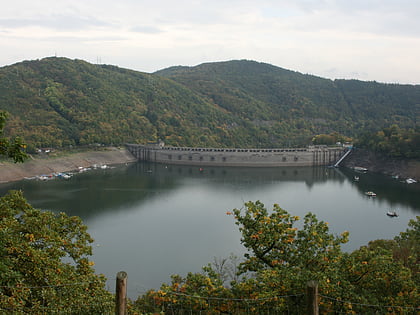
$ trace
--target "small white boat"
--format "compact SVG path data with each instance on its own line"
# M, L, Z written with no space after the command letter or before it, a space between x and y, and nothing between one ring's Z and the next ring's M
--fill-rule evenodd
M408 184L417 183L417 181L411 178L407 178L409 179L406 179L406 183Z
M396 211L388 211L387 214L389 217L398 217L398 213L397 215Z
M363 173L368 171L368 169L363 167L357 166L356 165L353 169L356 171L360 172L364 172Z
M357 181L355 182L359 181L360 178L358 176L354 176L354 181Z
M371 197L376 197L377 196L376 193L375 193L371 191L367 191L366 193L365 191L365 195Z

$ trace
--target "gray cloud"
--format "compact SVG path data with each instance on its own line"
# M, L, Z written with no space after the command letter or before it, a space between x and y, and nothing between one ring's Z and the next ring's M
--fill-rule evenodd
M139 70L153 71L174 64L192 65L208 61L236 59L252 59L266 62L294 70L332 77L351 77L381 81L419 82L420 67L417 62L420 51L420 0L299 0L215 0L211 1L197 0L123 0L119 1L103 0L41 1L19 0L11 2L0 11L0 39L2 46L0 53L0 66L6 62L16 62L18 54L25 54L25 59L31 59L31 55L40 56L54 52L58 47L66 54L77 58L92 60L92 50L100 51L101 57L115 64ZM39 27L35 35L27 29Z
M88 28L97 27L109 27L113 25L108 22L89 17L69 15L52 15L50 16L44 16L28 18L6 18L0 19L0 27L8 29L22 28L29 27L40 27L57 30L63 31L64 30L72 31L81 30Z
M96 36L94 37L90 36L86 37L70 36L46 36L42 38L43 41L60 42L64 42L68 43L72 42L76 43L97 42L114 42L127 40L127 37L121 36Z
M370 33L385 36L420 36L420 6L417 0L401 0L397 1L393 0L354 0L350 1L346 0L298 0L292 5L302 11L301 19L297 19L296 28L303 30L333 30L354 31L362 33Z
M164 32L160 28L152 26L145 25L143 26L136 26L131 28L130 31L139 33L152 34L158 34Z

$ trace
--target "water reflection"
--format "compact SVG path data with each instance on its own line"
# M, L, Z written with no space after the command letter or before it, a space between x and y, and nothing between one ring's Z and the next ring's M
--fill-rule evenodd
M402 181L396 180L384 175L378 174L370 174L366 173L362 174L349 169L340 169L340 171L357 189L361 195L365 195L365 191L374 191L377 195L378 198L387 202L392 206L397 206L401 205L415 209L417 209L416 213L420 212L420 185L416 184L408 184ZM353 180L355 175L359 177L359 181L356 182Z
M211 186L224 184L226 189L230 189L234 192L255 187L263 189L276 183L287 182L304 182L309 192L315 184L328 181L341 184L346 181L352 183L361 195L370 190L376 191L379 199L387 201L392 205L404 205L419 210L420 200L420 185L408 185L377 174L357 174L361 179L354 183L353 178L356 173L352 170L321 167L250 168L220 167L209 167L201 168L196 166L170 165L140 162L104 170L93 170L73 176L70 180L57 180L47 181L25 180L9 184L0 185L0 193L4 194L11 189L19 189L23 190L27 199L37 208L63 211L69 214L88 218L121 208L126 209L150 199L161 198L166 194L179 188L186 179L204 181Z
M353 250L373 239L391 238L407 228L408 221L420 213L420 184L407 185L378 174L360 174L359 182L352 181L355 174L352 170L320 167L280 168L250 168L196 167L140 163L103 170L94 170L73 176L70 180L30 181L26 180L14 183L0 185L0 195L11 189L22 189L29 202L36 208L64 211L70 215L79 215L89 227L89 232L95 240L93 257L97 270L112 279L119 270L126 270L130 276L130 297L135 297L139 287L146 289L159 287L160 283L170 281L170 275L197 272L215 257L228 257L231 252L241 257L244 250L240 242L240 234L232 216L227 216L226 211L242 207L245 201L261 200L270 210L275 202L294 215L303 216L311 210L319 219L330 222L331 233L340 233L346 230L350 231L350 242L344 246L343 250ZM390 218L385 214L391 208L398 209L399 218ZM368 198L363 193L368 190L374 191L379 195L375 198Z

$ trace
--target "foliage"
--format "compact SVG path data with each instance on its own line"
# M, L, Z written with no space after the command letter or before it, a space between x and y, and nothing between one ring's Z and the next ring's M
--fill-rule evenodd
M27 155L24 151L26 145L20 137L16 137L11 140L3 137L3 132L7 118L7 113L0 110L0 157L3 156L13 159L14 163L22 162L29 157Z
M397 245L393 252L394 258L402 262L405 267L410 268L414 277L416 283L420 283L420 221L420 216L417 216L415 221L414 219L410 220L408 224L409 228L405 232L401 232L400 235L395 237L395 241Z
M65 313L101 314L104 307L112 301L110 293L104 289L105 281L103 276L94 275L93 262L88 260L91 250L89 243L93 241L87 232L87 227L83 225L79 217L69 217L63 213L55 214L48 211L42 211L35 209L27 203L21 192L13 191L0 198L0 241L1 245L0 274L0 310L7 311L11 313L25 313L29 310L33 313L46 313L50 312Z
M229 289L225 288L220 277L209 268L208 267L203 274L195 273L190 273L184 278L178 275L173 275L171 285L163 284L159 290L149 290L144 297L139 299L135 302L134 307L146 312L157 312L163 308L169 311L180 311L184 309L189 309L196 313L211 309L215 312L223 312L227 310L227 306L223 304L216 306L216 304L212 307L210 301L205 297L210 297L219 299L232 298L233 296Z
M382 153L392 157L405 158L420 158L420 127L413 129L404 129L395 124L376 132L367 132L360 135L356 144L361 147L367 148L370 150Z
M383 306L379 311L394 313L410 306L413 310L419 305L418 259L419 229L420 216L408 223L411 228L393 240L378 240L351 253L342 252L340 246L347 241L348 233L344 232L338 236L330 233L327 222L320 221L312 214L308 212L299 228L299 218L291 215L276 204L270 212L260 201L246 203L243 210L235 209L227 213L234 217L242 235L241 241L248 251L237 269L242 276L233 278L230 285L223 285L225 272L219 263L206 266L201 273L190 273L184 278L177 275L172 277L171 285L163 284L159 291L151 290L135 302L134 309L150 312L157 312L163 310L170 312L195 311L199 310L211 314L234 313L261 313L274 311L294 314L299 309L305 308L304 292L308 280L315 280L319 283L321 313L338 312L350 314L369 312L373 309L357 309L358 305L372 305Z
M0 108L6 109L10 114L10 122L6 130L8 134L22 134L32 147L61 147L100 143L104 144L143 143L160 139L171 145L191 145L214 146L225 134L226 124L230 121L226 114L186 88L169 80L148 74L102 65L93 65L83 61L63 58L47 58L40 60L25 62L0 69Z
M317 135L312 139L312 143L316 145L334 145L338 143L339 142L341 143L352 142L352 139L348 137L339 134L335 132L334 133L328 134L321 134Z
M0 109L10 112L10 120L5 130L6 134L21 134L30 148L45 147L62 147L100 143L106 144L145 143L162 139L167 145L218 147L276 147L309 145L314 135L329 135L336 133L352 137L360 130L372 131L395 123L404 128L414 128L418 117L420 86L391 85L369 82L338 80L334 81L286 70L267 64L244 60L204 64L194 67L176 67L149 74L129 70L107 65L95 65L79 60L52 57L39 60L27 61L0 68Z
M299 230L295 225L299 217L290 215L287 211L275 204L270 214L261 202L257 201L245 203L246 210L244 214L238 209L234 209L233 213L242 236L241 243L251 252L244 255L246 259L241 265L243 271L256 271L269 268L295 270L298 274L301 270L324 271L333 261L337 260L340 253L340 244L347 242L348 231L338 237L328 233L328 224L317 220L316 216L309 212L305 217L303 228Z
M361 130L372 130L395 123L407 128L414 127L419 117L420 86L389 84L351 80L329 80L286 70L267 64L244 60L203 64L195 67L174 67L158 71L157 74L173 79L200 94L213 100L213 102L241 120L247 121L260 132L260 142L278 145L293 144L307 144L315 134L329 134L335 132L353 137Z

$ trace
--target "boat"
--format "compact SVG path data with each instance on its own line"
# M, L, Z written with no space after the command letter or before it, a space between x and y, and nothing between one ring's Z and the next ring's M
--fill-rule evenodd
M360 178L358 176L354 176L354 181L359 181Z
M364 173L368 171L368 169L363 167L357 166L353 167L353 168L355 171Z
M411 178L407 178L409 179L406 179L406 183L408 184L417 183L417 181Z
M389 217L398 217L398 213L397 215L396 211L388 211L387 214Z
M369 196L370 197L376 197L376 193L375 193L371 191L367 191L366 193L365 191L365 195Z

